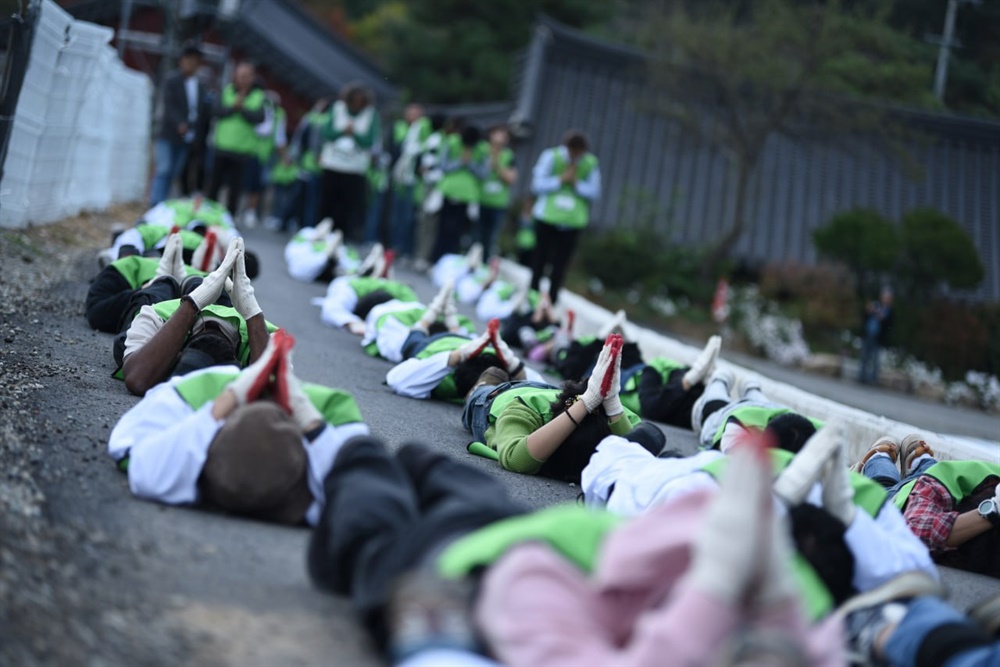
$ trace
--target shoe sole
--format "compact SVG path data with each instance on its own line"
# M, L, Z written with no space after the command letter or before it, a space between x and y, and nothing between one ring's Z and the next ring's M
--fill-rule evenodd
M997 638L1000 634L1000 595L996 595L971 607L968 612L969 617L982 627L991 637Z
M873 589L850 598L835 611L836 615L842 618L855 611L883 603L923 596L943 597L944 590L941 584L922 572L906 572Z

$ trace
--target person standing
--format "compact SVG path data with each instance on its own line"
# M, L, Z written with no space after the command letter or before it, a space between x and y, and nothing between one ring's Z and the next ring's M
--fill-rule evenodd
M392 184L391 235L392 247L401 257L412 258L415 253L415 188L417 180L417 169L420 156L424 149L424 145L431 133L431 124L425 115L423 107L417 104L410 104L405 108L403 119L399 120L394 127Z
M484 149L488 156L488 172L481 184L480 209L480 218L478 228L478 242L482 245L485 257L492 257L495 251L495 241L504 221L504 217L510 202L510 189L516 181L518 174L515 164L514 153L509 147L510 135L506 125L497 125L489 130L486 145Z
M248 62L242 62L236 66L232 83L224 87L214 114L217 118L214 139L214 164L209 199L218 200L218 192L224 184L227 189L226 205L231 214L236 214L240 202L247 165L256 160L260 142L254 128L264 120L265 93L255 84L256 72L254 65Z
M196 76L203 57L196 45L187 45L182 51L177 70L168 75L163 85L162 100L162 117L154 148L156 166L151 189L149 204L153 207L168 198L173 183L178 177L185 164L199 124L199 109L205 93L204 88Z
M879 375L880 349L887 344L894 317L893 300L893 294L891 288L885 287L881 291L880 300L869 303L866 307L864 325L859 381L864 384L878 385Z
M579 239L580 233L589 223L590 206L601 194L601 179L597 157L589 151L589 140L581 130L569 130L564 137L563 144L543 151L533 170L532 193L538 197L532 213L535 220L536 246L532 262L532 289L539 289L541 280L547 273L551 283L549 292L554 303L558 300L559 291L564 281L565 274Z
M373 103L373 92L359 84L350 84L344 88L340 99L333 105L328 124L323 128L320 164L323 170L320 179L320 197L319 218L332 217L337 228L343 230L348 240L359 241L365 220L367 197L367 174L373 155L379 151L381 134L379 119Z
M438 186L443 200L441 205L432 261L437 261L444 255L452 253L457 254L462 250L462 238L470 232L474 220L478 220L480 183L486 175L487 163L480 145L481 132L475 126L466 126L457 134L452 134L446 140L442 154L441 167L443 178Z

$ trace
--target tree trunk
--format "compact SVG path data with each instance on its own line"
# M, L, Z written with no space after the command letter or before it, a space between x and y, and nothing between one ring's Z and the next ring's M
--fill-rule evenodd
M740 158L737 165L737 185L736 200L731 225L714 247L707 254L702 269L702 276L707 279L714 279L717 275L719 266L728 256L742 234L744 229L750 177L756 161Z

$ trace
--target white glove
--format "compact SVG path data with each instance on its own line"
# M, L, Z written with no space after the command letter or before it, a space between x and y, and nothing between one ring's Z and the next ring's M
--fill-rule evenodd
M229 384L227 388L234 393L238 404L244 405L257 399L266 387L270 384L272 375L274 374L284 341L285 334L283 330L279 330L270 336L267 346L259 358L253 363L244 369L235 380Z
M245 321L263 312L256 299L253 285L246 272L245 264L244 243L242 238L235 238L233 243L237 249L237 254L232 276L233 282L231 297L234 307Z
M213 271L203 278L202 283L190 293L190 297L200 311L218 299L233 268L239 253L236 249L238 239L234 239L231 243L229 249L220 265Z
M812 487L820 478L827 463L842 444L842 424L837 421L831 421L815 433L796 455L774 483L774 493L791 506L797 505L803 501Z
M310 427L315 427L316 422L324 423L324 418L305 393L302 387L302 383L294 375L290 375L288 381L290 408L291 406L292 417L299 427L303 431Z
M697 385L710 375L713 369L721 347L721 337L717 335L713 335L708 341L705 347L683 377L683 381L690 387Z
M852 525L856 512L856 506L854 502L854 491L850 481L850 470L847 464L845 447L841 445L834 451L823 472L822 485L822 500L824 508L839 519L847 526Z
M501 363L507 371L511 371L523 365L521 361L515 354L499 334L499 320L495 319L490 321L488 331L492 344Z
M619 353L617 361L613 367L613 375L610 383L609 392L602 403L607 417L613 417L622 414L624 410L620 400L621 374L620 368L621 356Z
M602 404L604 400L610 392L610 384L613 380L616 364L620 369L620 356L621 336L616 334L610 334L607 339L600 353L592 373L588 381L586 389L581 398L587 408L588 413L593 411ZM617 352L614 350L617 344Z
M313 230L311 236L311 241L317 241L323 239L333 231L333 218L327 217L322 220Z
M181 280L183 277L183 261L181 260L182 273L181 278L177 278L174 269L175 261L175 257L179 255L181 251L181 243L180 234L174 232L168 238L163 250L163 253L158 263L155 273L156 277L170 276Z
M485 332L472 339L455 350L459 363L464 362L481 354L485 348L489 345L490 341L489 333Z
M209 228L206 233L204 239L195 250L192 256L191 266L202 271L213 271L223 259L222 245L214 228Z
M702 520L702 525L692 544L692 563L686 575L687 581L697 589L712 594L727 604L739 604L753 580L761 571L764 545L770 538L767 533L768 513L773 502L770 496L771 463L769 457L755 444L748 443L736 448L729 457L719 491L708 506Z
M792 573L793 547L791 541L791 532L787 514L778 514L773 511L773 504L769 505L771 518L770 526L765 526L768 530L769 539L764 545L768 547L763 566L763 579L757 593L756 606L763 608L777 605L785 601L799 598L799 587Z

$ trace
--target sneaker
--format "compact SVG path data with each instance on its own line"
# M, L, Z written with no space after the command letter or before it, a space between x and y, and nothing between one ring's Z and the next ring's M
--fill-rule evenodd
M889 602L863 608L851 613L845 620L848 660L851 665L882 665L887 664L876 653L876 643L887 629L897 626L906 615L907 605L901 602Z
M934 452L921 434L910 434L903 438L900 443L899 454L899 463L901 471L901 475L905 477L910 473L912 463L919 457L925 454L928 454L933 457Z
M759 376L752 374L746 374L741 376L737 388L737 394L741 400L746 399L748 394L754 390L758 391L762 390Z
M928 596L943 597L944 590L940 583L923 571L914 570L900 574L879 586L866 592L860 593L846 600L835 612L840 618L845 618L856 612L892 602L904 601L917 597Z
M899 444L895 439L890 436L882 436L874 441L869 447L864 456L850 468L855 472L862 473L865 465L869 459L877 453L886 453L895 465L899 455Z
M994 638L1000 639L1000 594L988 598L972 606L968 611L968 616L981 627L985 630L987 634Z

